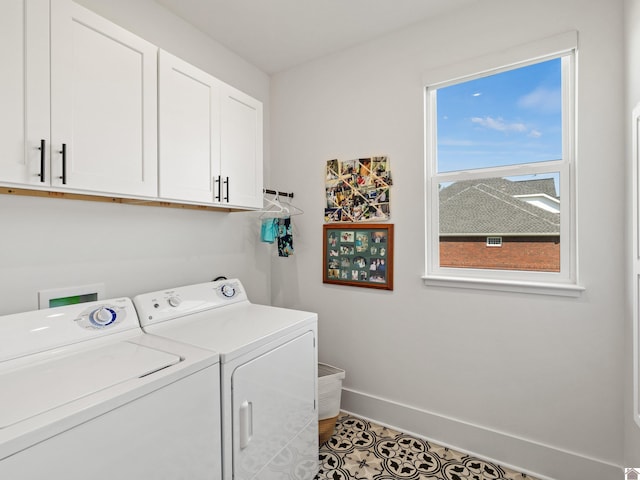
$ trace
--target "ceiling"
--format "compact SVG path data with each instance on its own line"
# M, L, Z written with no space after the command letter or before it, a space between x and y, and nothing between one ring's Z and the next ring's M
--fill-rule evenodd
M333 53L426 19L477 1L473 0L155 0L160 4L199 29L224 46L267 73L273 74L328 54Z

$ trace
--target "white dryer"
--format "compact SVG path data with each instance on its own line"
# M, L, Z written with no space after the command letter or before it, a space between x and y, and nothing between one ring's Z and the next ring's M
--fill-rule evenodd
M113 299L9 315L0 317L0 472L1 479L21 480L62 479L68 480L221 479L219 397L219 356L213 352L155 337L143 333L131 300L127 298Z
M180 287L136 296L134 300L143 329L147 332L218 352L220 356L223 442L223 479L228 480L313 480L318 470L317 363L317 314L295 310L252 304L239 280L235 279Z

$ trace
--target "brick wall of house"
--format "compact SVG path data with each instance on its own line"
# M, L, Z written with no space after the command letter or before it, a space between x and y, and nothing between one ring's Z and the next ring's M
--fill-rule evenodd
M491 269L536 271L549 271L556 272L560 270L560 249L559 236L551 237L502 237L502 247L486 246L486 237L440 237L440 265L446 267L478 268Z

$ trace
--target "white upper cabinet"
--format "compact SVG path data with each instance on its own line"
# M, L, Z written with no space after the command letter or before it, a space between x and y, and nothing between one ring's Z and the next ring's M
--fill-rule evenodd
M127 197L138 197L234 208L262 208L263 170L263 110L260 102L172 55L158 51L157 47L70 0L3 0L0 22L0 57L3 73L0 77L0 140L4 150L0 158L0 184L13 187Z
M13 185L94 193L153 197L157 196L157 47L143 40L68 0L7 0L2 3L0 55L4 71L0 78L0 139L5 150L0 160L0 182Z
M258 208L262 208L263 204L263 118L262 103L226 84L222 84L221 107L221 174L223 186L223 200L233 205Z
M56 0L52 3L51 20L51 103L52 186L104 193L157 197L157 47L69 0Z
M220 167L220 84L218 80L184 61L162 50L159 54L159 196L165 199L212 203L218 194L218 178Z
M159 52L159 196L164 199L246 208L261 208L263 164L262 149L262 103L225 84L209 74L166 52Z
M0 181L19 184L46 185L49 181L49 137L49 0L5 0L2 4L2 15L0 15L0 60L2 67L0 82L0 143L3 147L3 152L0 156Z

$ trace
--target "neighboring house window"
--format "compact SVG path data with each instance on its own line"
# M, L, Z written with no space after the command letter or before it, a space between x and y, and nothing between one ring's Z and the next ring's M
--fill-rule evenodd
M490 247L498 247L502 246L502 237L487 237L486 241L486 245Z
M480 288L496 288L521 291L529 289L542 293L577 295L581 288L577 287L575 239L574 76L576 56L576 32L511 50L512 59L502 54L471 62L463 76L459 65L433 73L434 81L426 81L427 242L425 283L430 284L458 284Z

